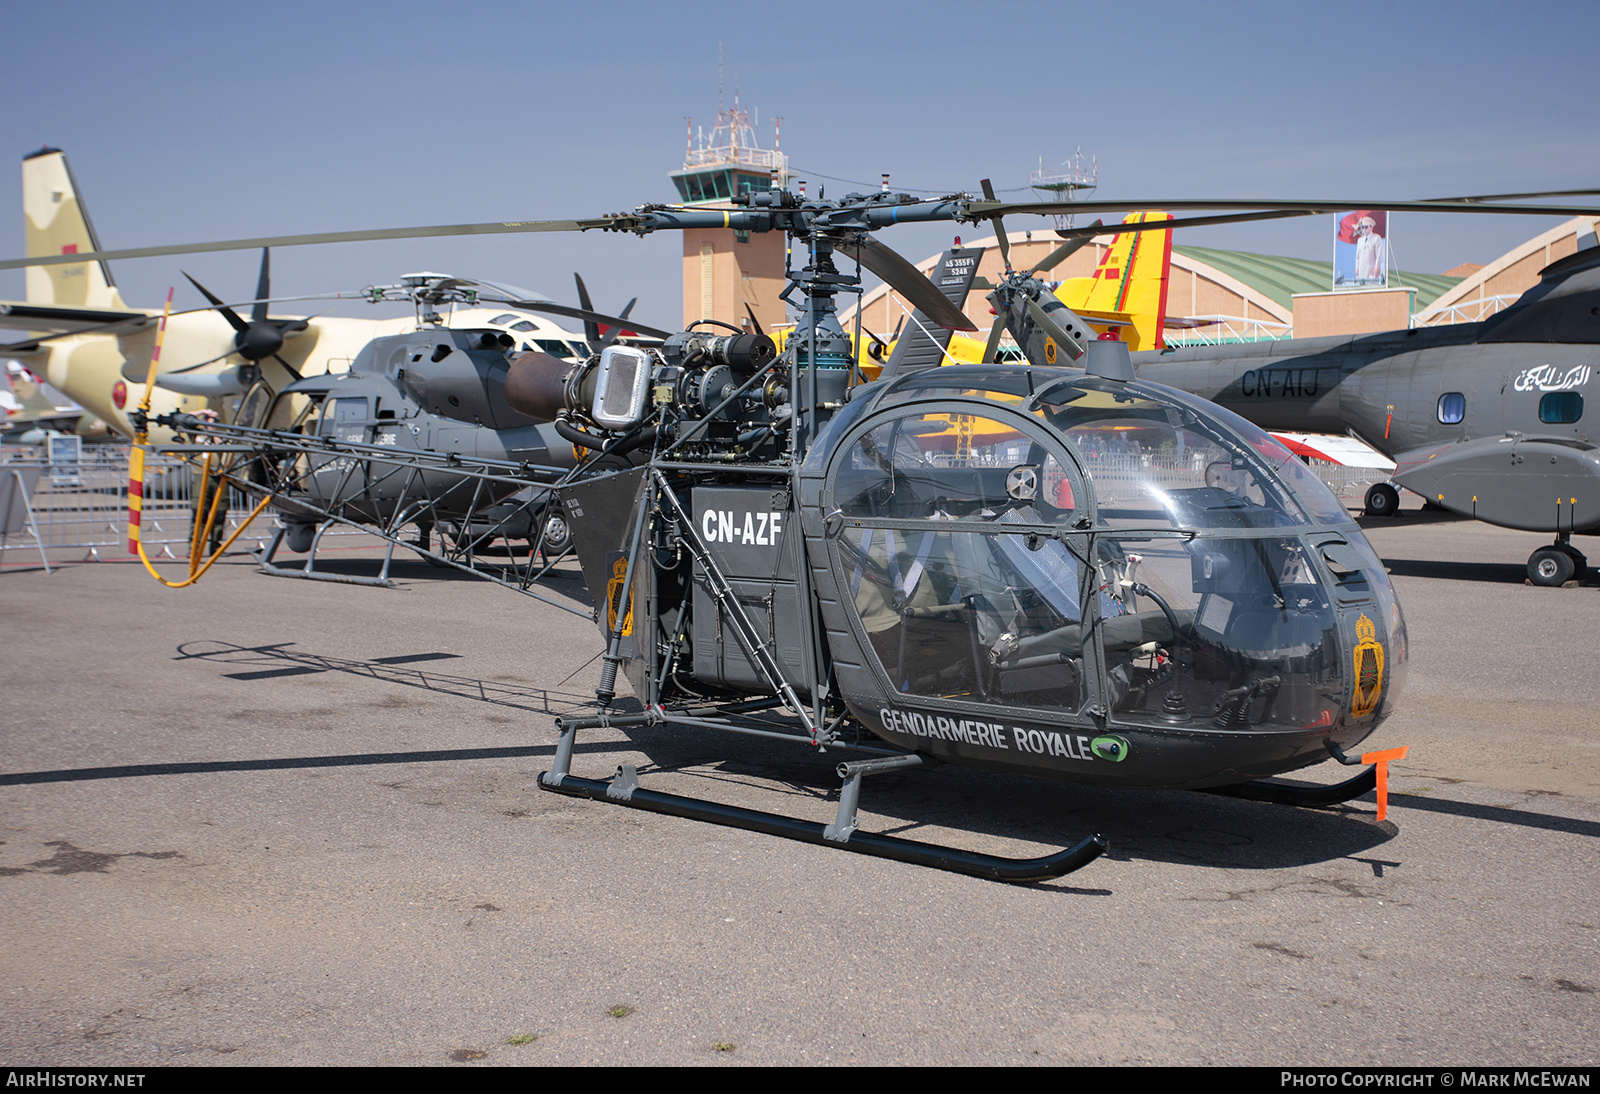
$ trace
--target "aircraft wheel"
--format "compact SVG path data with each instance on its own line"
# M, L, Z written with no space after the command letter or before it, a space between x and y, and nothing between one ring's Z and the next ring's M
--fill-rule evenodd
M540 542L540 548L547 558L556 558L570 548L572 540L571 528L560 514L552 512L545 523L543 536Z
M1561 543L1556 545L1560 549L1566 552L1574 560L1575 568L1574 577L1581 581L1587 577L1588 569L1587 557L1569 543Z
M1577 562L1568 551L1557 545L1536 550L1530 557L1527 566L1529 580L1536 585L1548 587L1560 587L1573 578L1577 569Z
M1366 515L1380 517L1392 517L1397 514L1400 504L1399 492L1395 487L1387 483L1376 483L1369 488L1365 496L1364 508Z

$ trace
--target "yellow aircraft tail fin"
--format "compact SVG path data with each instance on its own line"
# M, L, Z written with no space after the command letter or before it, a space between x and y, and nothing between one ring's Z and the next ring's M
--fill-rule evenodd
M1056 291L1056 296L1070 309L1092 323L1101 321L1118 329L1121 337L1132 351L1162 348L1172 243L1171 232L1166 230L1118 233L1092 276L1066 279ZM1173 219L1165 212L1133 212L1124 218L1124 224Z
M24 158L22 170L26 249L28 257L96 251L101 248L79 198L64 152L47 147ZM31 303L104 308L121 310L125 307L105 262L31 267L25 271L26 300Z

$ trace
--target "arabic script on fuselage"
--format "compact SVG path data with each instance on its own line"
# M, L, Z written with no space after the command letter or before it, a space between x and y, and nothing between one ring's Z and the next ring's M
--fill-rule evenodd
M1592 374L1592 367L1582 365L1574 366L1561 373L1552 365L1547 364L1522 370L1517 376L1513 384L1515 391L1528 391L1537 390L1547 392L1569 390L1576 387L1586 385Z

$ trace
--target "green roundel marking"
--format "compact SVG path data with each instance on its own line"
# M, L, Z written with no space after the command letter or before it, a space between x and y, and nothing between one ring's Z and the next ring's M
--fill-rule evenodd
M1094 755L1102 759L1114 762L1121 762L1128 754L1130 750L1130 744L1126 739L1118 735L1104 735L1093 739L1091 743L1091 749Z

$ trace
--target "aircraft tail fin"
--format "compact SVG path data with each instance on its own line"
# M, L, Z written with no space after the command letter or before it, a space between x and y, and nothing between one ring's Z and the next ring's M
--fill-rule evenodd
M1162 348L1172 244L1170 230L1119 233L1091 277L1066 279L1054 294L1070 309L1091 323L1102 322L1120 329L1120 336L1132 351ZM1165 212L1133 212L1124 218L1124 224L1173 219Z
M24 158L22 172L27 256L32 257L100 250L99 243L78 194L64 152L47 147ZM121 310L125 308L106 262L29 267L25 272L26 300L30 303L103 308Z

